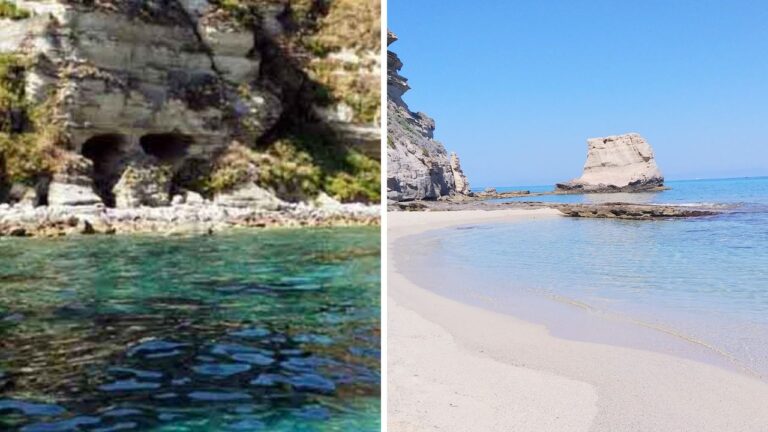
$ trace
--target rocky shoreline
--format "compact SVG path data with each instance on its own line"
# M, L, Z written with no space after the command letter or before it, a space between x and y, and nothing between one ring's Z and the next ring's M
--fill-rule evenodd
M676 218L686 218L718 215L723 212L705 207L696 207L665 205L639 204L616 202L614 203L590 204L553 204L549 206L556 209L565 215L570 217L591 218L609 218L633 220L667 219Z
M144 207L125 209L108 208L102 205L88 206L33 206L0 204L0 236L53 238L71 235L104 235L150 233L166 235L199 234L211 234L233 228L307 227L354 226L380 225L380 206L376 205L326 203L328 204L282 203L278 209L270 210L248 207L223 206L215 203L197 204L181 204L159 207Z
M559 210L565 217L598 218L608 218L630 220L651 220L713 216L724 213L724 210L707 207L695 207L670 205L638 204L619 202L595 204L569 204L528 201L496 203L479 200L469 201L416 201L392 203L388 207L388 211L452 211L483 210L490 211L514 209L532 209L549 208Z

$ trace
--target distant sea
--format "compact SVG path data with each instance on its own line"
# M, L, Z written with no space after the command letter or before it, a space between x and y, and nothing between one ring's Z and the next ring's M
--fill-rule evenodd
M428 232L410 242L412 249L419 248L421 253L401 257L405 265L440 270L431 274L429 281L440 293L464 300L473 299L534 318L538 312L524 305L537 303L531 299L558 300L585 316L638 324L659 334L661 339L671 338L710 353L715 358L751 374L768 378L768 177L753 178L677 181L667 182L671 190L652 193L576 195L525 197L506 201L598 202L617 201L687 205L714 205L728 211L719 216L682 220L628 221L556 217L517 223L497 223L458 227ZM525 189L535 192L552 190L552 186L496 188L500 191ZM660 351L670 352L676 350L661 346ZM590 334L586 325L582 334Z

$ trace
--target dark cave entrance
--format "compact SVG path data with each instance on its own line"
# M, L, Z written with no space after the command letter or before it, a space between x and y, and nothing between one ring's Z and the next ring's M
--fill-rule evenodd
M107 206L113 207L115 199L112 189L119 180L124 162L124 158L128 142L126 136L119 134L105 134L92 137L83 144L81 153L85 157L89 159L93 162L93 175L94 187L96 192Z
M184 158L187 154L189 148L194 142L191 136L178 133L162 133L160 134L151 134L145 135L140 138L140 146L146 154L156 157L161 162L176 162Z

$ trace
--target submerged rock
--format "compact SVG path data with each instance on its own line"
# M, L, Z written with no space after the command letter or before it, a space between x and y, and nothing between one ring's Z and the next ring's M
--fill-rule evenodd
M141 356L149 358L165 355L180 353L180 349L189 347L191 345L184 343L171 342L158 339L152 339L138 344L131 347L127 352L128 357Z
M694 217L718 215L720 213L711 209L660 205L647 205L623 203L606 203L604 204L551 204L550 206L557 209L567 216L573 217L594 218L609 218L639 220Z
M229 364L217 363L212 364L208 364L193 366L192 370L197 373L203 375L207 375L219 377L226 377L249 371L251 368L250 364L240 363Z
M263 354L255 353L239 353L232 355L232 358L237 361L255 365L260 366L267 366L274 363L276 361L271 357Z
M101 421L98 417L88 416L81 416L55 422L32 424L21 428L21 432L68 432L82 430L81 427L95 425L100 423Z
M121 380L99 386L100 390L108 392L132 391L145 390L153 390L161 387L161 383L139 381L135 379L128 379L124 380Z
M663 186L664 178L656 163L653 151L649 143L636 133L589 139L587 159L581 176L568 182L557 184L556 189L560 191L577 192L631 192L657 189Z
M53 416L62 414L67 411L58 405L39 403L29 402L11 399L0 399L0 413L7 411L15 412L19 412L29 416Z
M334 382L326 378L316 374L309 373L305 373L290 377L287 381L297 390L302 391L324 393L331 393L337 388Z
M249 400L253 398L249 394L241 392L224 392L202 391L197 391L189 394L188 397L193 400L199 401L216 402L227 402Z

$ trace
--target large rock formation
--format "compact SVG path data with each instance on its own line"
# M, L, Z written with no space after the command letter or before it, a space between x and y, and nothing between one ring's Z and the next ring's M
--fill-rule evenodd
M60 167L48 185L47 198L48 205L55 206L71 206L94 205L102 202L100 197L96 194L93 188L93 163L88 159L81 156L72 156L63 161L60 165Z
M398 74L403 65L395 53L388 51L388 66L387 70L388 86L388 124L387 128L388 140L387 155L388 159L387 178L388 199L399 201L426 199L434 199L457 193L469 193L469 186L456 157L454 165L442 143L432 139L436 123L424 113L412 113L401 97L409 88L406 79ZM388 45L398 40L393 32L388 32Z
M337 9L358 7L344 0L327 6L323 0L246 2L226 2L202 0L105 0L101 1L43 0L14 2L27 13L23 19L0 18L0 56L19 56L24 67L14 75L21 84L18 98L33 106L50 106L50 123L59 126L56 154L89 159L91 176L62 174L54 159L39 176L48 176L50 201L57 204L92 203L94 196L87 191L90 187L106 205L168 205L172 191L171 178L180 171L189 172L188 166L213 161L238 139L254 147L280 138L280 133L301 119L324 133L378 157L379 151L372 152L370 143L380 141L372 129L378 130L378 107L349 107L364 97L378 101L379 59L349 41L349 47L327 48L341 39L337 24L333 39L317 40L317 54L289 39L292 34L306 35L328 27L318 21L326 14L344 17ZM333 78L366 90L352 94L337 91L341 85L326 76L314 76L312 70L333 71ZM0 133L22 133L23 127L3 127L4 114L0 108ZM345 116L331 116L331 112L346 112ZM27 183L37 182L38 178L24 178ZM379 24L360 22L361 27ZM303 49L295 58L289 55ZM153 175L162 170L168 175Z
M568 182L555 185L557 190L571 192L629 192L660 189L663 185L664 179L661 172L656 164L651 146L637 132L628 134L588 139L588 153L582 176Z
M455 152L450 153L450 163L454 178L456 192L461 194L468 195L470 192L470 188L468 180L466 176L462 171L459 158Z

